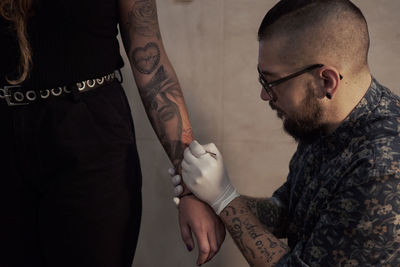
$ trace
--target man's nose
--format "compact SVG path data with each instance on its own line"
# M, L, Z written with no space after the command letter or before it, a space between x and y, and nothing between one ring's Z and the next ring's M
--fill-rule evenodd
M263 87L261 87L261 92L260 96L262 100L267 101L273 100L272 99Z

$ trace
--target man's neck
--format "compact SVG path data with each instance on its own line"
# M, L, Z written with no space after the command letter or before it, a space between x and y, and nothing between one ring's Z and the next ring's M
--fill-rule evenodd
M331 104L327 113L328 121L325 128L325 134L330 134L335 131L354 109L365 95L369 88L371 83L371 74L368 70L355 77L352 77L350 81L342 81L337 93L335 97L330 101L336 101Z

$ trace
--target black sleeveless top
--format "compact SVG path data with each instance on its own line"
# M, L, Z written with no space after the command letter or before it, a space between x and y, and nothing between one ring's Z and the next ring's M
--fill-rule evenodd
M119 20L117 0L38 0L34 9L34 14L28 23L28 34L33 54L33 66L29 76L24 85L32 89L41 89L64 85L105 75L124 65L120 54L118 41L116 37L118 33L117 25ZM10 30L11 25L0 16L0 87L7 84L4 76L15 79L19 62L19 50L15 32Z

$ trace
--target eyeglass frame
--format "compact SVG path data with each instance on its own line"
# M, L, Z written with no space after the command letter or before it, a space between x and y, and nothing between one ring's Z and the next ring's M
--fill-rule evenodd
M273 93L272 87L276 86L284 82L294 78L303 74L311 71L315 69L320 68L324 66L323 64L314 64L294 73L288 75L284 77L271 82L266 81L266 79L264 78L259 66L257 66L257 70L259 74L259 81L267 93L268 95L272 100L274 103L277 99L277 98L274 92ZM344 77L340 74L339 74L341 81Z

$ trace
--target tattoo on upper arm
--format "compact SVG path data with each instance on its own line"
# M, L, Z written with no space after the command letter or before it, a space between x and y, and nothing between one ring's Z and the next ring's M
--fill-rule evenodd
M147 37L152 37L156 36L160 40L160 34L158 25L157 12L156 7L155 0L136 0L131 10L129 11L128 16L129 21L127 23L128 28L141 35Z
M146 74L151 74L157 67L160 61L160 50L157 44L152 42L148 43L147 43L145 47L138 47L133 50L130 56L131 59L133 64L137 70L141 73Z

